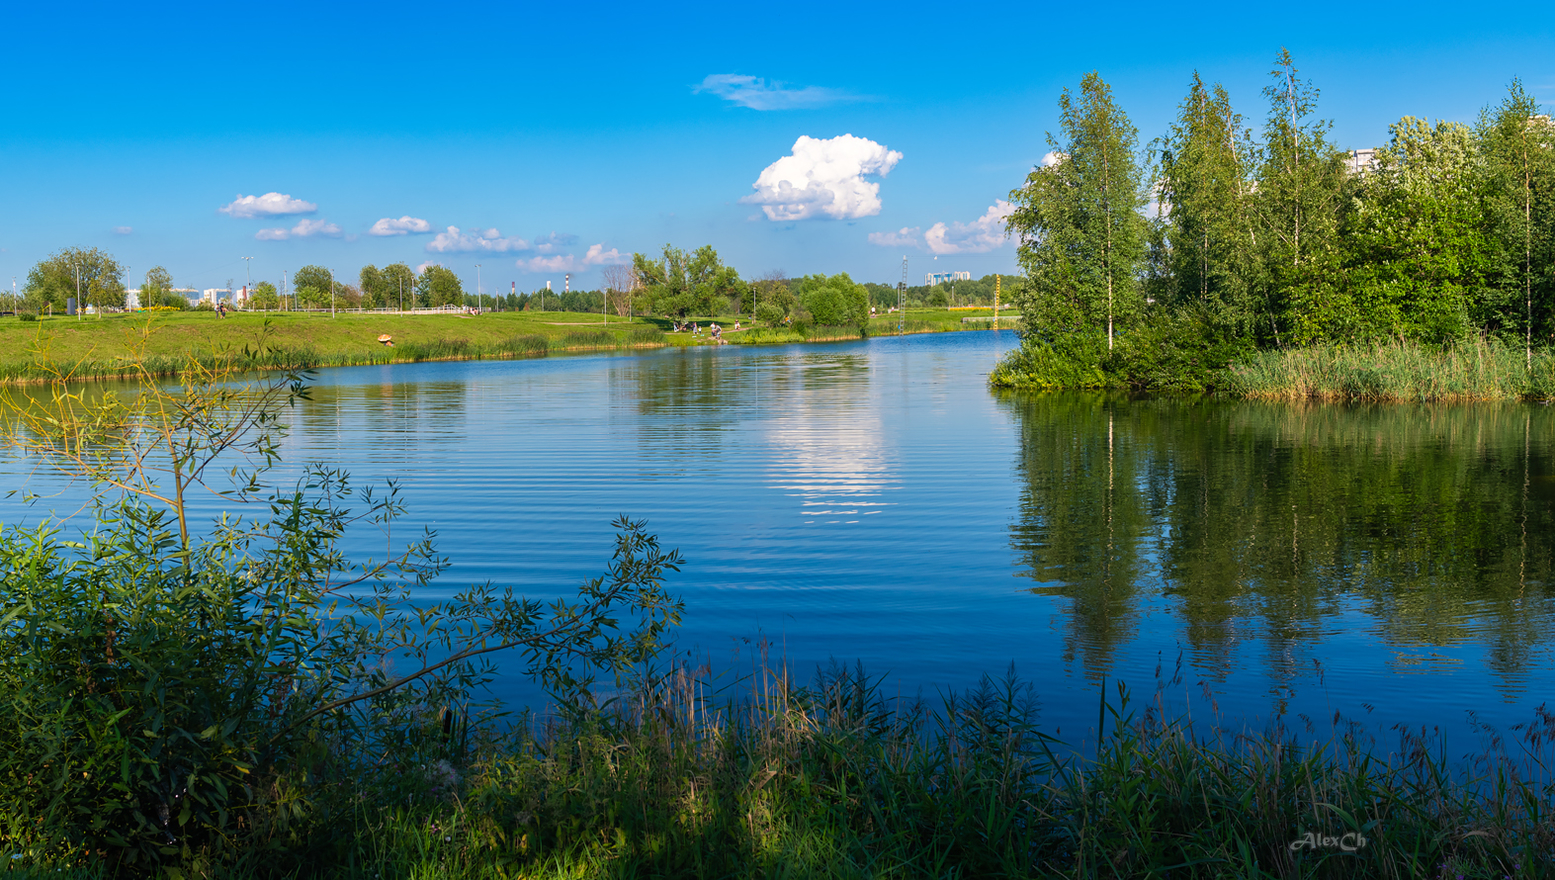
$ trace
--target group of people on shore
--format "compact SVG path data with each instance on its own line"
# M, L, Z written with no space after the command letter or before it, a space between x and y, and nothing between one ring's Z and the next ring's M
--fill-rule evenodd
M723 339L723 328L715 322L711 322L705 329L696 322L683 323L679 321L674 321L674 332L690 331L693 336L701 336L704 332L717 344L726 344L727 340ZM743 330L741 322L737 320L733 328L735 332Z

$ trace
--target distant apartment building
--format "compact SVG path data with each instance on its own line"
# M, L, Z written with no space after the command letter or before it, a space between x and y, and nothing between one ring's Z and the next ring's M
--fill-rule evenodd
M141 308L140 296L141 290L137 288L126 290L125 308L128 310L135 310Z
M926 273L925 285L932 286L947 282L962 281L967 281L971 280L971 276L970 272L964 271L956 272L934 273Z
M1351 151L1347 154L1346 169L1348 175L1353 176L1362 175L1376 171L1379 166L1377 156L1378 148L1366 148Z
M213 307L224 300L230 300L233 293L232 289L228 288L213 288L203 290L201 300L210 303Z

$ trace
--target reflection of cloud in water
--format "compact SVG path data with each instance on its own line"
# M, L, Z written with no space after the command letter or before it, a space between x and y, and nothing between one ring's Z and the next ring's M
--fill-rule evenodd
M864 517L880 513L892 502L882 501L885 490L899 488L900 478L889 475L890 465L882 445L883 431L879 420L870 410L842 405L826 406L827 401L803 400L791 414L771 420L767 432L769 441L786 452L772 462L769 485L801 500L799 512L806 524L851 524L861 522ZM811 396L802 390L797 393Z

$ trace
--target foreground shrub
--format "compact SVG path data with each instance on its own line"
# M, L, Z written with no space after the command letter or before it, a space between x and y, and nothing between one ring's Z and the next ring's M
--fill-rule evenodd
M446 567L426 532L384 560L352 561L341 551L341 538L354 526L389 530L403 512L396 489L357 491L343 472L312 466L292 488L270 491L260 479L277 457L280 409L306 396L303 374L244 382L252 355L223 351L209 368L192 355L178 390L145 381L131 400L58 382L44 399L5 396L6 438L13 448L108 491L99 493L91 527L80 541L67 540L59 524L0 528L0 750L0 844L19 857L65 865L101 865L123 875L293 851L347 814L336 792L362 792L362 777L389 779L393 798L411 789L449 788L456 731L481 726L493 709L470 700L492 673L490 654L513 651L560 705L584 707L598 674L618 675L652 657L681 610L661 582L680 562L637 522L619 519L615 554L605 574L582 585L575 597L544 604L483 584L431 605L411 596ZM207 488L262 512L251 518L226 513L206 531L190 522L186 497ZM231 484L206 485L206 472L231 463Z

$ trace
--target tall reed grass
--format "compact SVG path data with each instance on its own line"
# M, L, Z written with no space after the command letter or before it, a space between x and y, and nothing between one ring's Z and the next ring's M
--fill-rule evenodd
M308 793L313 824L296 820L287 846L205 873L211 876L488 877L968 877L1515 878L1555 876L1555 716L1543 711L1507 737L1485 728L1479 750L1450 754L1439 728L1395 727L1386 748L1362 725L1339 717L1231 733L1222 718L1171 717L1168 697L1182 682L1180 671L1141 706L1121 684L1099 688L1097 734L1082 750L1041 730L1035 692L1011 672L937 704L889 697L861 667L833 667L798 687L784 667L764 663L738 683L686 665L644 680L599 708L526 721L410 767L381 760L377 774L338 777ZM12 870L46 867L28 857Z
M1547 400L1555 396L1555 353L1546 350L1532 353L1531 368L1524 352L1492 341L1440 350L1412 344L1389 344L1366 347L1324 346L1283 351L1263 351L1226 370L1228 392L1253 399L1304 399L1370 401L1469 401L1535 399Z

